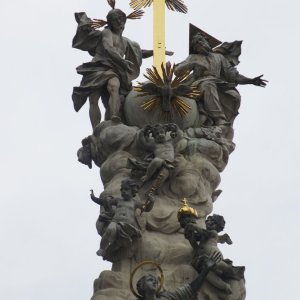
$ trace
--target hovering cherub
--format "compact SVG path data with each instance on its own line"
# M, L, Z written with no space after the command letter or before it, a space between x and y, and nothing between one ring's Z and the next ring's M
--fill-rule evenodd
M105 212L100 215L102 217L99 219L106 223L103 230L103 233L100 245L100 249L97 251L97 255L102 256L104 259L112 261L118 252L122 249L131 247L135 239L141 237L141 233L135 218L135 212L138 208L149 212L152 208L149 202L147 206L145 206L134 198L138 191L139 185L133 180L127 179L122 181L121 186L121 194L122 198L115 198L110 196L97 198L91 189L91 199L96 203L104 207Z
M176 124L171 123L169 124L164 124L148 125L142 129L139 135L139 141L144 148L149 151L153 153L153 157L149 164L148 164L145 176L143 178L143 182L145 183L149 181L153 181L152 187L148 194L150 198L154 195L153 194L162 184L168 178L169 174L169 170L174 169L175 155L175 145L177 141L181 138L181 132ZM169 132L171 137L166 136Z
M223 280L230 280L228 279L239 280L244 279L244 273L245 267L234 267L229 259L224 259L222 254L218 247L218 243L226 243L230 245L233 244L228 234L219 235L218 233L224 229L225 225L225 221L222 216L214 214L214 215L208 217L206 221L206 229L201 228L196 222L197 216L187 215L179 216L179 221L182 228L184 228L184 234L186 239L188 239L195 252L194 253L194 258L192 264L197 271L201 271L202 266L204 261L208 259L213 259L217 264L207 278L211 284L229 294L231 293L231 289L228 283Z

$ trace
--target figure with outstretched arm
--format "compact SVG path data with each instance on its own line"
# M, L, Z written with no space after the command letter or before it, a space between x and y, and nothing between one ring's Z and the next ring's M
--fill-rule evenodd
M174 292L168 291L162 292L158 292L159 280L155 275L149 274L145 275L138 280L137 285L137 290L139 295L140 295L139 299L142 300L197 300L197 293L201 288L205 280L208 273L213 267L215 264L215 262L211 260L207 260L203 265L202 271L198 275L191 283L185 285L178 288Z
M230 56L230 60L224 53L223 45L213 49L204 35L199 32L191 38L190 55L182 62L175 66L175 74L180 74L188 71L193 73L189 79L189 83L197 86L201 94L199 105L199 111L201 115L201 122L205 125L232 125L234 119L237 115L240 104L240 96L238 92L235 88L238 85L251 84L256 86L265 87L268 81L262 78L263 74L253 78L249 78L239 73L235 66L238 62L238 57L234 57ZM241 48L241 41L236 41L231 43L223 43L228 47L234 49L236 53L241 54L236 50Z
M100 245L100 249L97 251L97 255L102 256L104 259L112 261L116 255L122 253L122 249L130 248L133 244L134 240L141 237L141 233L135 218L135 211L138 209L145 211L149 211L153 208L153 203L149 203L146 205L134 198L138 191L139 185L136 181L129 179L124 179L121 184L121 198L117 198L110 196L104 196L99 198L95 196L92 189L90 196L93 202L104 207L105 213L105 221L109 222L103 233Z

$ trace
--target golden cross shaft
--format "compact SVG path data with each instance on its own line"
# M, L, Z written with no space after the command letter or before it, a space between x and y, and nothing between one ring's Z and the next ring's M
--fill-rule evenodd
M153 0L153 49L154 53L153 58L153 63L156 68L161 72L161 67L160 67L162 63L165 64L165 49L166 51L165 42L165 0Z
M165 5L171 10L180 12L185 13L187 12L187 8L183 0L131 0L130 5L133 9L138 9L149 6L153 3L153 35L154 65L160 73L161 71L161 63L165 64Z

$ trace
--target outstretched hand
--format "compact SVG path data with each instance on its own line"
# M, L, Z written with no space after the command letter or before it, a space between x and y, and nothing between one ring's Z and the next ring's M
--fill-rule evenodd
M94 192L92 188L90 191L90 196L92 199L95 198Z
M251 83L254 85L262 87L265 87L266 86L268 81L264 79L262 79L263 75L261 75L256 77L252 79L251 78Z

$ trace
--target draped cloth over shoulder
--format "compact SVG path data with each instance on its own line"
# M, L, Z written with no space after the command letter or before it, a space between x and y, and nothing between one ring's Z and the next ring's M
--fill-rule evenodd
M106 87L108 80L115 77L119 79L120 83L120 95L125 96L129 93L132 87L131 82L139 76L140 68L142 61L142 52L138 44L122 36L123 41L126 46L125 59L130 61L134 64L132 74L127 72L119 65L110 58L103 48L102 43L102 32L97 30L92 29L90 25L92 21L84 12L80 13L75 13L75 18L78 24L76 35L74 36L72 44L73 47L87 52L94 57L92 61L81 65L77 67L77 73L83 75L80 87L74 87L72 97L75 111L79 111L86 101L89 95L95 91L99 91L105 108L108 106L109 95Z
M206 114L213 119L216 119L222 117L232 123L236 116L237 116L240 105L240 96L236 88L236 78L239 74L235 67L220 53L210 53L209 55L191 54L181 63L177 64L176 68L189 68L193 65L193 74L190 79L190 84L193 84L197 86L203 94L202 99L199 103L199 109L201 113Z

